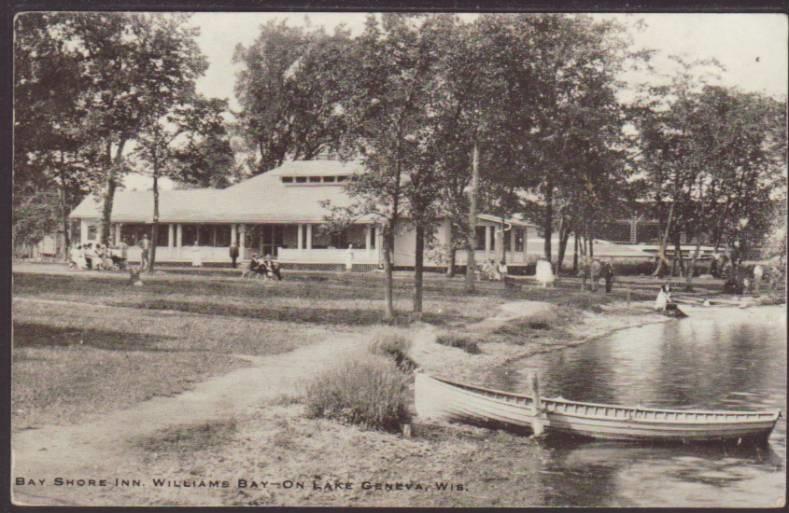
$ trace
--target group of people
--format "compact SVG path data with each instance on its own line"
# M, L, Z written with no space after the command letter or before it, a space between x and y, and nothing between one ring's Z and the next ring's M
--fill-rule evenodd
M596 292L599 279L603 278L605 282L605 293L611 293L615 274L613 265L610 259L602 260L598 259L594 259L589 262L582 265L579 270L578 276L582 278L581 289L585 291L587 280L590 280L590 285L591 291Z
M70 250L69 267L83 270L123 270L126 266L128 246L122 242L117 246L110 246L98 243L75 244Z
M493 281L500 281L505 279L508 274L508 269L504 260L501 260L497 265L493 259L490 259L482 265L477 275L479 279L483 279Z
M260 278L282 280L282 277L279 263L272 259L270 254L265 255L264 259L260 259L258 254L256 253L252 255L247 268L242 274L242 278L251 277L255 277Z

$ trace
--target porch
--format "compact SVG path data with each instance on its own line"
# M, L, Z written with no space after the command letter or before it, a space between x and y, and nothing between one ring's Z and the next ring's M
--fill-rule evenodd
M197 247L203 263L226 263L230 262L229 247L234 244L239 245L239 261L248 260L254 253L260 256L271 255L284 263L325 264L377 264L379 260L380 231L375 224L355 224L340 233L331 233L324 224L316 223L299 223L295 224L275 223L237 223L229 224L167 223L158 224L156 258L160 262L191 262ZM138 262L142 259L139 244L146 234L150 239L152 225L148 223L112 223L110 238L112 244L117 246L124 242L128 246L127 255L129 261ZM98 222L81 220L79 241L83 244L98 241Z

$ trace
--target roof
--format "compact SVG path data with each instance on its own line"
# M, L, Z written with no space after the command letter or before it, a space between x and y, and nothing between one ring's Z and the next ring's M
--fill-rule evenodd
M328 211L321 202L328 201L337 206L349 206L353 200L346 194L342 183L296 184L282 184L280 176L333 176L350 175L364 170L359 163L330 160L315 160L311 161L290 161L277 168L224 189L193 189L160 191L160 204L159 221L165 223L229 223L233 222L304 223L322 222ZM153 199L150 191L132 191L120 190L115 193L113 204L112 222L152 222L153 212ZM69 216L72 218L97 219L101 217L101 199L94 196L87 196Z
M511 225L515 226L528 227L536 227L537 225L526 220L525 220L521 214L514 214L511 218L504 219L501 217L488 214L480 214L476 217L480 220L496 223L500 223L504 222Z
M330 211L321 204L327 200L334 206L350 206L354 200L345 192L344 183L337 182L321 183L282 183L281 176L339 176L365 172L359 161L345 162L333 160L313 160L309 161L290 161L275 169L248 179L225 189L192 189L159 191L159 222L167 223L321 223ZM115 193L113 204L112 221L123 223L151 223L153 215L153 199L151 191L132 191L120 190ZM70 215L71 218L97 219L101 217L101 199L91 195L85 198ZM535 226L517 217L506 222L520 226ZM480 215L480 219L497 222L502 222L497 217Z

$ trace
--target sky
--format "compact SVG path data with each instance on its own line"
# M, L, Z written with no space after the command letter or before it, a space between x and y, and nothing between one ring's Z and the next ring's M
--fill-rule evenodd
M639 81L659 81L661 74L669 73L671 69L667 55L681 55L691 60L715 58L726 67L717 82L747 91L765 93L771 95L786 95L787 91L789 35L786 16L779 14L708 13L650 14L594 14L601 18L616 18L632 26L639 18L647 25L640 31L632 30L633 49L654 49L659 51L654 60L655 74L630 75L626 78ZM198 91L208 96L228 99L232 110L239 108L234 92L235 76L240 66L232 62L235 49L238 44L249 45L254 42L262 25L270 20L286 18L291 26L310 24L314 27L322 25L330 32L339 24L344 24L356 35L363 30L366 13L194 13L191 23L200 29L198 44L208 59L209 67L205 75L197 81ZM146 178L130 178L125 185L130 188L146 188ZM462 14L465 19L472 19L475 14Z
M787 54L787 17L780 14L706 14L684 13L680 14L597 14L600 18L613 17L632 23L641 18L648 26L641 32L633 32L634 48L656 48L661 56L676 54L700 59L717 58L727 69L721 81L726 84L738 86L745 90L773 94L785 94L787 90L787 62L789 58ZM238 107L233 90L238 65L231 63L236 44L250 45L259 33L259 27L269 20L286 18L291 26L304 25L307 18L312 26L323 25L330 31L340 23L346 24L355 35L362 31L366 13L196 13L191 21L202 31L197 41L210 62L208 72L198 83L199 90L205 94L229 99L233 108ZM665 58L658 58L655 63L658 71L668 71Z

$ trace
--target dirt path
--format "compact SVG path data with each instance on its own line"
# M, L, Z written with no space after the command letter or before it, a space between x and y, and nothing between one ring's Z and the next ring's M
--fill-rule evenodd
M306 379L363 346L367 338L359 335L345 335L343 340L331 340L279 355L260 357L245 356L256 365L207 380L190 391L171 397L158 397L138 404L131 408L114 412L95 422L68 426L50 426L14 434L12 442L13 452L13 478L21 477L46 480L49 485L55 477L113 479L129 464L129 446L135 440L172 426L231 419L282 395L297 393ZM14 502L21 504L56 504L64 489L47 485L34 488L14 488Z

